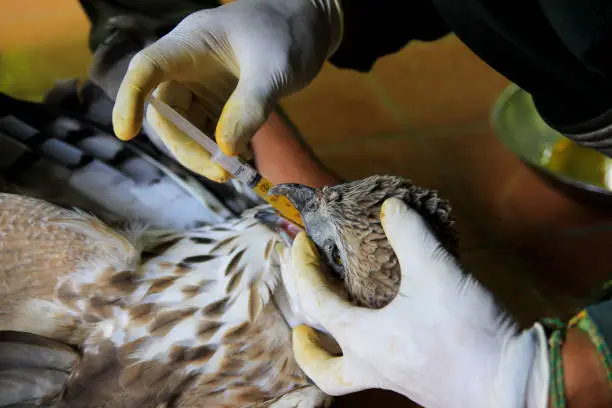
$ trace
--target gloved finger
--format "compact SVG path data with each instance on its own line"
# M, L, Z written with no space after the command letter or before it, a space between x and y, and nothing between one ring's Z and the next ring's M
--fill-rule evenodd
M153 93L155 97L162 101L174 109L182 113L187 112L191 107L193 98L193 94L189 88L178 82L170 80L160 83Z
M210 153L184 133L157 111L152 104L147 109L147 121L178 161L184 166L198 174L218 182L226 182L230 177L229 173L212 161ZM191 102L191 91L177 82L163 82L154 93L157 98L171 106L182 115L186 115L189 110Z
M354 306L334 292L330 283L322 273L317 248L304 232L300 232L294 241L291 253L291 260L292 266L289 272L293 274L288 278L293 280L293 285L300 305L307 318L314 323L322 326L330 332L332 336L341 341L347 331L347 324L353 321L353 315L361 309Z
M421 274L428 275L433 278L440 268L445 268L449 262L453 262L452 258L447 254L429 228L424 219L419 213L411 209L402 201L396 198L390 198L383 203L380 216L383 229L400 263L402 270L402 276L401 287L406 289L406 285L410 285L410 278L418 274L418 278L422 278Z
M225 154L233 156L243 153L247 150L247 144L268 118L275 104L269 88L261 84L261 75L256 78L250 75L244 75L241 71L241 76L235 89L224 106L215 133L216 140L220 148Z
M349 377L350 373L345 367L346 357L337 357L332 355L319 345L319 337L315 330L305 325L301 325L294 328L292 332L292 344L294 355L298 364L310 379L326 394L334 396L347 394L365 389L363 385Z
M141 127L144 113L144 106L145 100L158 85L169 77L177 74L189 64L190 55L187 51L183 50L180 43L175 43L171 33L137 53L130 62L128 69L119 89L113 110L113 125L115 134L122 140L130 140L138 133Z

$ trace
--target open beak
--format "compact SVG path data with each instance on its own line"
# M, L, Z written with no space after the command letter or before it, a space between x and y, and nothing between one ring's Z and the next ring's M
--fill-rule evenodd
M304 231L301 227L286 219L281 216L273 209L259 211L255 214L255 218L260 222L275 231L279 232L284 241L290 246L298 233Z
M303 220L303 211L312 208L317 198L316 190L310 187L301 184L293 183L288 183L284 184L279 184L274 186L269 190L268 195L272 195L285 196L293 205L297 211L301 214ZM256 217L263 223L284 234L286 239L292 243L296 235L303 230L301 227L281 217L275 212L264 211L257 214Z
M307 208L312 207L317 197L315 189L301 184L293 183L277 184L271 188L268 193L270 195L284 196L289 200L304 220L303 213ZM287 234L292 243L298 232L303 231L303 228L275 214L278 219L276 221L277 229L280 229Z

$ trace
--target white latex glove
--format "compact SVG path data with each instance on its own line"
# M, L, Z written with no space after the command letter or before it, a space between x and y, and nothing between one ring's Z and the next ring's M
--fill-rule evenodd
M113 124L116 135L123 140L129 140L137 134L142 124L145 100L156 87L155 96L173 107L211 137L215 134L217 142L224 153L234 155L244 153L251 138L263 124L280 98L299 90L311 82L320 70L324 62L338 47L342 36L342 13L337 0L240 0L217 8L200 11L188 16L172 31L134 56L119 90L113 112ZM186 167L213 180L224 181L230 177L222 168L210 161L210 155L149 106L146 119L177 159Z
M317 333L303 324L293 330L293 347L298 364L325 393L339 395L370 388L382 388L400 393L427 408L500 408L547 407L549 374L547 344L543 329L538 323L530 329L519 333L514 323L499 312L490 293L462 271L451 256L440 246L420 216L398 199L388 199L382 207L381 218L385 232L398 257L402 269L401 288L397 297L385 308L377 310L354 307L332 291L320 269L316 248L302 232L296 239L291 250L291 268L285 269L282 275L293 301L304 315L303 320L323 326L336 340L344 352L342 357L332 356L319 347Z

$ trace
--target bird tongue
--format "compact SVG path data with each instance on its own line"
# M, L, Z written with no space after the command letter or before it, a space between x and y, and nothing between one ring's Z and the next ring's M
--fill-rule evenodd
M304 231L300 226L282 217L274 211L263 210L255 214L255 218L260 222L272 229L280 233L283 238L290 246L298 233Z
M281 231L281 234L286 234L282 236L290 243L294 243L293 242L298 233L304 231L301 227L279 216L279 227Z

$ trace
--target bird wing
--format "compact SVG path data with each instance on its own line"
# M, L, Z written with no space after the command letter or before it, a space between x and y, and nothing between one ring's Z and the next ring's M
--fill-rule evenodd
M66 206L77 206L84 210L91 211L108 222L115 222L119 220L141 220L155 227L181 229L203 224L216 223L235 216L210 189L162 154L155 155L152 149L145 150L132 143L124 143L105 131L78 119L69 117L42 105L22 102L0 95L0 100L6 112L0 111L0 175L8 181L20 187L25 194Z
M152 407L155 401L175 401L176 407L215 406L247 406L274 398L309 384L292 356L289 327L272 299L279 280L279 260L273 246L281 241L279 235L257 222L253 215L247 213L241 218L211 227L204 227L177 234L162 234L146 241L139 266L132 271L137 274L124 285L124 304L112 304L103 320L98 324L99 330L89 338L83 351L83 357L66 389L63 402L69 406L100 407L105 405L120 406L126 401L133 406ZM97 293L106 291L100 276L94 283Z
M102 271L121 270L132 264L139 254L129 238L111 229L96 218L81 212L71 211L34 198L8 194L0 194L0 316L0 329L31 332L73 344L79 342L74 336L82 338L84 334L79 332L81 325L75 315L90 303L100 299L89 292L91 279Z
M78 354L74 349L44 337L17 331L0 331L0 407L16 406L23 407L29 407L42 406L53 403L57 398L68 381L71 370L79 358Z
M52 220L72 216L71 212L67 210L37 199L11 194L0 194L0 314L4 316L2 325L9 321L16 311L27 301L34 298L50 301L58 279L75 271L82 264L101 255L101 249L89 238L77 231L71 230L52 222Z
M160 402L176 400L177 406L193 406L195 399L208 406L243 406L268 400L309 384L292 357L289 328L272 299L279 280L279 260L274 248L281 240L279 235L259 223L251 213L212 227L204 227L177 234L165 233L144 240L144 251L127 237L113 230L95 218L82 213L66 210L36 199L5 194L0 196L1 256L5 257L0 272L10 284L6 294L17 302L18 311L13 305L12 328L47 336L66 343L79 344L82 355L72 370L57 406L100 407L155 407ZM22 384L33 392L46 377L40 374L36 381ZM20 293L14 290L25 276L36 284L22 284ZM11 301L5 299L4 310L9 311ZM65 378L60 376L54 384L65 383Z

